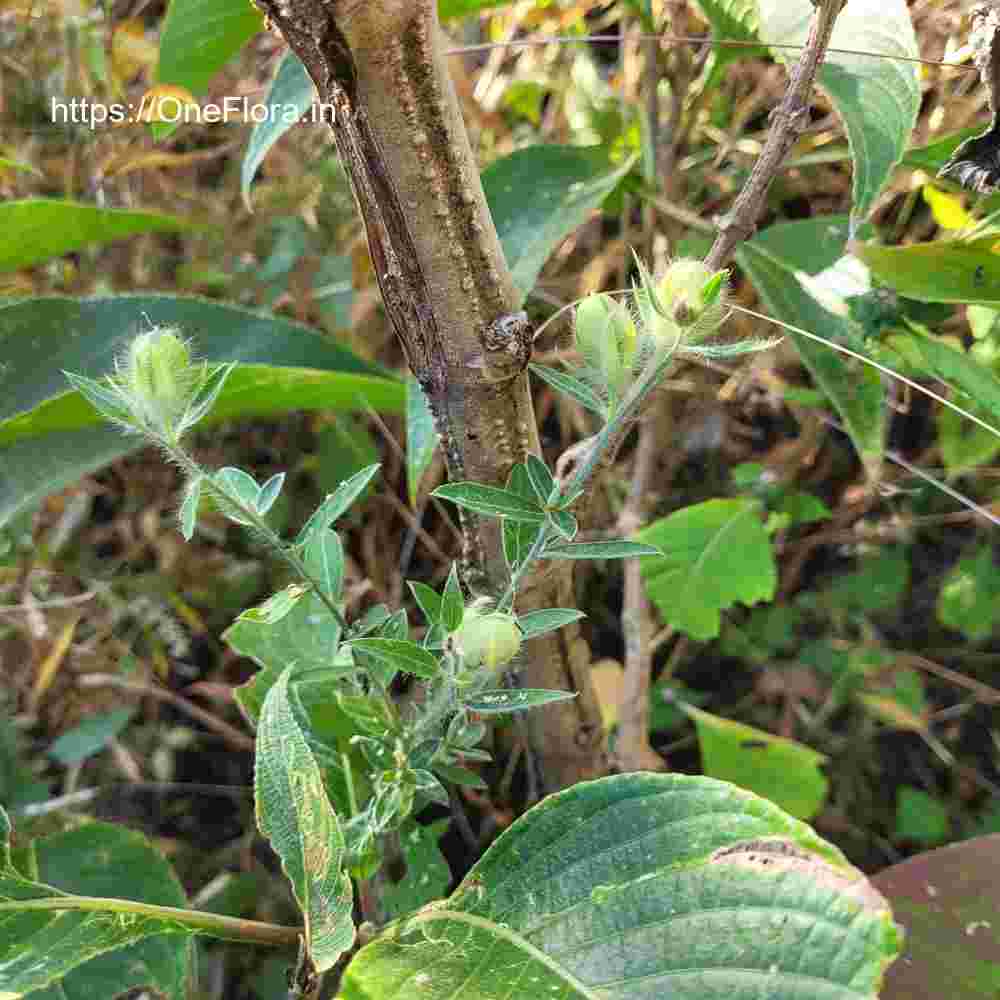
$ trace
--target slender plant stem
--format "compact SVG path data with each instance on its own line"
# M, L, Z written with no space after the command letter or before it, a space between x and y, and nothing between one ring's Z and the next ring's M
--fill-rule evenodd
M171 458L179 464L190 477L198 477L207 488L238 508L258 533L266 539L271 546L302 580L309 584L342 630L347 630L347 624L333 600L326 594L294 550L283 543L270 526L257 512L245 505L239 497L218 484L211 475L206 474L187 454L175 446L169 446L164 440L160 444L167 449Z
M762 151L732 210L722 222L719 233L704 263L710 272L719 270L726 264L736 247L753 234L769 188L788 153L808 123L809 97L820 65L824 58L836 18L844 4L844 0L818 0L805 47L792 73L784 98L771 117L773 123Z
M270 924L174 907L157 905L124 899L80 896L60 896L0 903L0 913L32 911L83 911L132 914L142 917L172 922L222 939L283 947L296 945L303 932L303 928Z

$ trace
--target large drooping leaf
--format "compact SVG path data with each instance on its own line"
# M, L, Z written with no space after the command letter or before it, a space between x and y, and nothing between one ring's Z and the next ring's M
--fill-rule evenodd
M495 161L482 174L483 188L515 283L523 299L534 285L543 265L555 248L597 208L631 168L632 160L614 164L608 157L608 150L602 146L588 147L535 145Z
M859 218L867 217L875 200L905 152L921 101L917 62L919 52L906 0L851 0L837 17L828 53L817 77L820 86L828 93L845 125L853 159L853 214ZM769 43L803 44L815 9L809 0L758 0L760 37ZM799 58L795 50L774 48L772 53L780 60L793 63ZM852 54L831 49L855 50Z
M267 693L258 724L255 772L255 795L258 826L281 860L304 917L306 949L318 972L327 971L354 941L351 879L342 868L346 846L340 822L328 799L319 766L292 711L288 686L291 669L286 669Z
M935 302L1000 306L1000 256L998 238L994 235L970 240L953 239L900 246L884 246L871 242L854 244L852 251L867 264L878 279L904 296L926 302Z
M196 223L160 213L103 208L96 205L49 198L34 198L0 203L0 233L4 234L0 246L0 274L27 267L92 244L107 243L148 232L173 232L199 228Z
M848 236L846 223L840 216L772 226L742 246L737 252L738 263L744 268L771 314L784 322L835 342L843 343L851 335L847 319L824 308L803 286L798 274L814 275L833 265L842 254ZM833 349L787 329L781 332L792 340L804 364L837 411L871 478L876 481L880 473L886 427L883 388L877 372L857 362L849 363Z
M638 533L636 539L656 547L663 554L646 556L640 564L647 595L654 602L665 622L699 640L718 637L721 621L721 612L738 602L748 605L773 598L777 582L777 574L772 549L761 519L759 505L753 500L739 498L712 500L685 508L653 523Z
M196 356L215 362L235 360L245 363L230 375L211 420L278 413L291 409L314 408L348 411L372 406L383 411L400 412L405 398L404 385L314 330L279 317L202 299L159 295L124 295L91 299L47 297L0 306L0 502L0 525L36 500L140 446L140 441L100 422L94 410L75 392L70 392L63 370L97 378L113 370L115 358L123 353L130 339L150 323L178 327L183 335L192 339Z
M180 86L196 95L204 92L212 78L251 37L264 28L264 18L259 9L244 0L171 0L161 33L157 83Z
M183 889L168 862L138 833L108 823L89 823L82 827L43 838L35 844L39 881L75 894L101 898L124 897L160 905L184 908L187 904ZM60 984L68 1000L89 1000L94 996L116 996L123 986L153 986L171 1000L186 998L191 958L190 944L183 935L171 934L157 936L94 958L70 973Z
M241 189L245 202L249 203L250 188L258 167L270 149L286 131L291 128L312 104L316 96L315 88L301 61L290 49L285 54L279 66L264 104L282 109L280 113L266 116L263 121L256 123L250 137L241 168Z
M6 813L0 807L0 997L14 997L44 988L69 974L73 997L111 995L100 988L114 981L116 990L135 983L131 975L164 992L170 1000L182 1000L187 970L187 941L193 929L168 918L126 916L108 909L68 909L30 908L63 896L122 897L163 906L184 907L184 895L166 862L140 834L106 824L94 824L41 841L36 852L34 878L27 878L13 866L10 847L10 825Z
M725 719L685 704L682 709L693 721L697 731L704 773L712 777L731 782L768 799L792 815L803 820L811 819L823 805L830 784L818 767L828 758L797 741L780 737L733 720Z
M393 1000L423 995L480 1000L499 997L625 1000L668 997L672 1000L750 1000L874 1000L884 968L899 949L899 936L885 903L838 851L764 799L709 778L680 775L629 774L581 784L547 798L503 833L449 898L395 924L357 954L343 977L343 1000Z
M876 875L871 881L888 899L906 932L904 956L890 968L880 998L889 1000L995 1000L1000 990L1000 845L1000 833L961 842L911 858Z

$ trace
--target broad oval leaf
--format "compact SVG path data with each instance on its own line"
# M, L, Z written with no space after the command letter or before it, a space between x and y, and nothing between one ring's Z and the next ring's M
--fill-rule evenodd
M837 17L828 53L816 79L828 94L845 124L854 166L853 191L853 214L860 219L867 216L875 200L902 157L914 127L921 97L917 60L920 56L906 0L851 0ZM815 7L807 0L758 0L761 36L767 43L804 44ZM799 54L793 50L774 48L775 58L794 63ZM832 49L855 50L837 53Z
M327 971L354 942L354 927L352 915L353 895L350 877L341 869L347 847L338 818L326 795L321 770L294 716L289 699L288 684L291 670L287 668L267 693L259 721L255 762L255 796L258 827L280 858L304 917L306 948L318 972Z
M4 235L0 248L0 273L24 268L92 244L112 242L139 234L153 232L173 232L200 228L196 223L160 213L103 208L95 205L56 199L34 198L12 201L0 205L0 230Z
M229 377L210 419L216 420L305 408L356 410L369 405L383 411L400 412L404 402L404 385L309 327L271 315L198 298L154 294L85 299L46 297L0 306L0 519L1 525L36 500L140 446L138 439L125 437L118 429L101 424L97 413L77 392L69 392L63 370L98 379L114 370L114 360L145 325L144 314L153 324L178 327L182 335L193 338L196 355L210 362L238 361L242 363Z
M101 898L118 895L163 906L184 907L184 895L167 862L157 854L142 835L107 824L93 824L40 841L36 855L40 875L55 885L25 878L11 863L9 819L0 807L0 996L17 996L44 988L68 975L81 986L118 974L118 989L131 985L133 970L166 993L171 1000L181 1000L187 975L187 941L193 929L173 920L150 917L123 919L123 915L109 910L27 909L25 903L77 894ZM129 872L127 884L123 881L123 872Z
M773 553L755 501L740 498L713 500L684 508L650 525L636 536L661 550L662 555L644 559L640 565L647 595L656 605L665 622L699 640L718 637L721 621L721 611L738 602L748 605L773 598L777 584L777 573Z
M585 147L548 145L534 145L494 161L482 174L482 184L515 284L523 299L533 287L544 264L559 244L589 217L631 169L634 160L614 163L603 146Z
M546 799L503 832L450 898L398 923L359 952L343 977L344 1000L391 1000L423 994L477 1000L496 997L709 1000L726 997L778 1000L874 1000L883 970L899 950L899 935L884 901L836 849L820 840L809 828L758 797L709 778L678 775L630 774L580 784Z
M818 767L827 760L825 756L794 740L779 737L739 722L722 718L689 705L681 705L682 709L694 723L697 731L704 774L730 782L770 800L796 818L809 820L822 808L830 784Z
M901 959L889 969L881 1000L994 1000L1000 987L1000 869L1000 833L960 842L911 858L872 877L873 884L889 901L906 932L906 949Z

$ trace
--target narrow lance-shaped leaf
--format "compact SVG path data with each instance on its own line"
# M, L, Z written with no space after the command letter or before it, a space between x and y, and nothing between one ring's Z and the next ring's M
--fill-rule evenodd
M540 523L545 520L545 513L539 504L510 491L472 482L456 482L442 485L433 492L431 496L449 500L459 506L477 513L495 517L506 517L516 521L527 523Z
M258 826L281 860L304 917L306 946L317 972L327 971L353 943L352 888L349 876L342 869L346 845L338 817L331 806L324 787L321 771L291 709L288 686L291 669L286 669L268 693L259 719L255 771L255 795Z

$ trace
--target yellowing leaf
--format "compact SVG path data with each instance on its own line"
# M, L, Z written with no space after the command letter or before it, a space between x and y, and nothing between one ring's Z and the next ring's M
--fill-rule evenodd
M942 228L952 230L962 229L973 225L975 221L964 208L962 196L943 191L932 185L928 184L923 186L922 191L923 198L930 208L934 219Z

